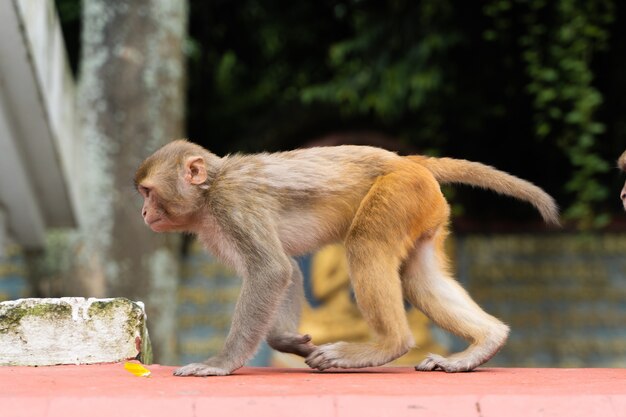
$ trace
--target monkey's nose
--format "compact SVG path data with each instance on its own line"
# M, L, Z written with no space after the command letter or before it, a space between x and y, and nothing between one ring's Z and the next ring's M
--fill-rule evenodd
M145 209L143 209L142 212L142 217L143 217L145 218L147 214L147 210Z
M622 190L621 194L620 195L621 200L625 200L626 198L626 190Z

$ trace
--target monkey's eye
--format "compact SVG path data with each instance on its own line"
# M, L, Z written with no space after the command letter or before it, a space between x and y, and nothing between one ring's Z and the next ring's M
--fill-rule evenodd
M137 188L140 194L145 197L148 197L150 193L150 188L148 188L144 186L139 185Z

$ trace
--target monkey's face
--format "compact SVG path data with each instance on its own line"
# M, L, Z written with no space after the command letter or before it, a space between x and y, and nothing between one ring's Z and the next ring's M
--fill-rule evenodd
M142 216L146 225L156 232L161 232L175 229L175 225L170 218L166 209L158 194L158 190L153 187L143 185L139 185L138 190L144 199L142 209Z
M156 232L177 231L186 231L193 227L195 215L198 209L198 202L202 201L201 196L196 195L202 191L187 183L183 178L179 178L175 181L167 181L167 178L156 179L149 177L138 184L137 189L143 198L143 203L141 213L146 225Z

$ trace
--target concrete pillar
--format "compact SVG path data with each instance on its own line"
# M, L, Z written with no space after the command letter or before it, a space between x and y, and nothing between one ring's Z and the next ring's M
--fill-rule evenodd
M6 215L4 209L0 204L0 264L6 255L6 249L9 239L7 227Z

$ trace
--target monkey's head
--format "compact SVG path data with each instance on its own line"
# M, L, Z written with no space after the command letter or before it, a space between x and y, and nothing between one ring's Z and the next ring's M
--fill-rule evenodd
M622 153L617 162L618 168L623 171L626 172L626 151ZM625 183L620 193L620 198L621 198L624 209L626 210L626 183Z
M151 155L139 166L134 179L136 189L144 199L142 210L142 215L145 223L155 232L172 231L187 231L197 220L199 210L205 200L204 196L208 187L207 181L209 180L208 167L209 159L216 157L205 149L199 146L184 140L176 140L164 146Z

